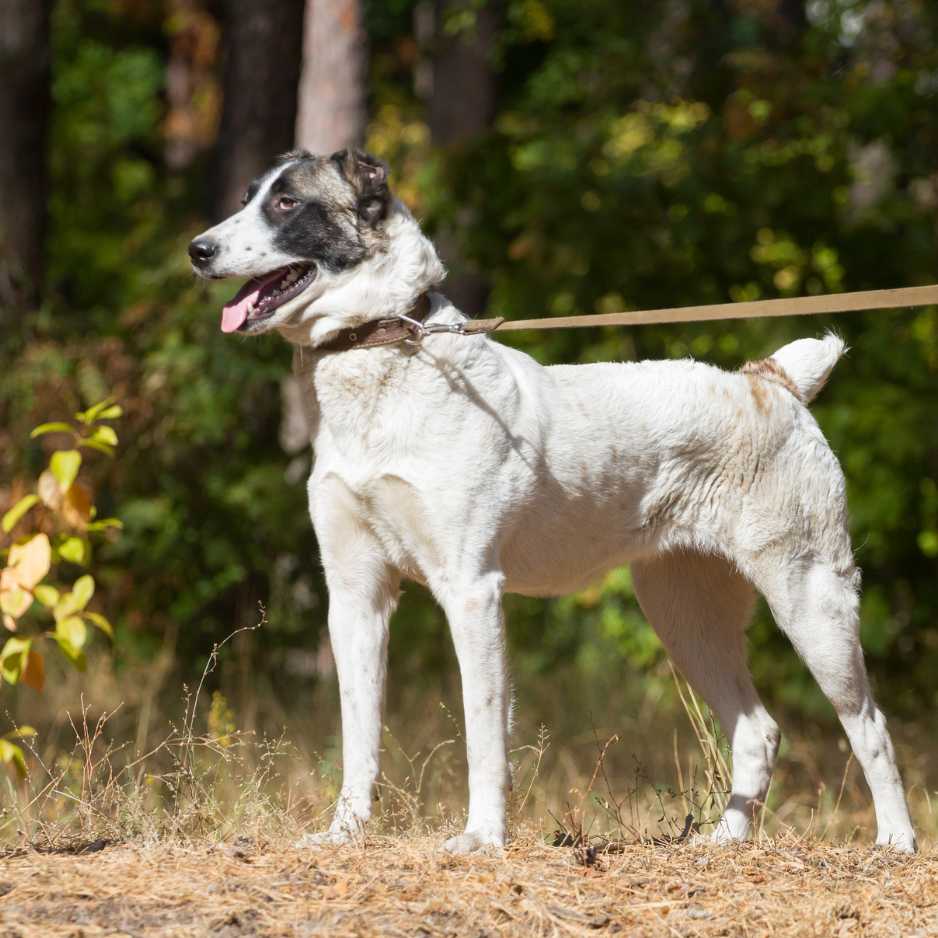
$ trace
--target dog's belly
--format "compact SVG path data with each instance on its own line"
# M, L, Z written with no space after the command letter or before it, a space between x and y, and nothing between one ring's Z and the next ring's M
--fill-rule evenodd
M622 497L614 500L604 499L545 502L540 510L526 511L520 523L512 529L503 542L500 557L502 570L506 578L506 591L531 596L555 596L577 591L590 585L610 570L655 552L659 537L659 531L639 522L638 498Z
M507 591L534 596L562 595L585 587L608 570L654 551L659 532L641 521L641 486L613 486L605 491L580 492L574 496L552 485L529 490L526 497L519 498L510 517L503 518L505 525L498 545L500 566ZM407 578L426 584L450 575L474 559L455 546L464 540L464 533L484 529L487 519L473 517L471 510L463 526L454 526L443 502L429 498L397 474L383 474L356 485L356 500L369 529L381 544L387 560Z

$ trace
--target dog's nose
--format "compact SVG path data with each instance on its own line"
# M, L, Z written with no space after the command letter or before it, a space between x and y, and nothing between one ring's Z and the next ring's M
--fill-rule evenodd
M218 246L216 242L209 238L203 237L198 237L191 242L188 248L188 253L192 261L195 265L200 267L205 266L214 257L218 250Z

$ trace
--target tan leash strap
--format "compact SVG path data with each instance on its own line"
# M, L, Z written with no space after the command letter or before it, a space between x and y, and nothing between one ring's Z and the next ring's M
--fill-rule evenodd
M938 304L938 284L925 286L820 295L786 299L774 299L610 313L522 320L489 319L468 321L464 325L465 334L485 333L496 330L505 331L535 330L595 326L626 326L825 314L919 306Z

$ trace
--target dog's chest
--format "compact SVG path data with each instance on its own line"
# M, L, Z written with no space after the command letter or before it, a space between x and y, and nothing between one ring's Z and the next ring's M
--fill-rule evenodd
M313 428L314 469L310 484L314 523L319 527L324 511L317 520L316 499L333 500L339 492L350 514L350 525L365 530L380 542L384 558L411 578L426 581L428 569L439 565L442 552L439 535L431 524L433 496L428 490L428 480L444 478L446 452L434 443L438 433L428 431L428 411L440 412L432 388L420 387L416 380L405 381L405 368L381 368L380 352L357 356L350 352L339 365L317 373L316 382L303 388Z

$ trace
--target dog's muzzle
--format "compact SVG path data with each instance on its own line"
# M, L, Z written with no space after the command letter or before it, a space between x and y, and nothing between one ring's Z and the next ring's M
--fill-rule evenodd
M198 237L191 241L188 248L188 254L193 264L201 270L208 266L218 253L218 243L212 239L204 236Z

